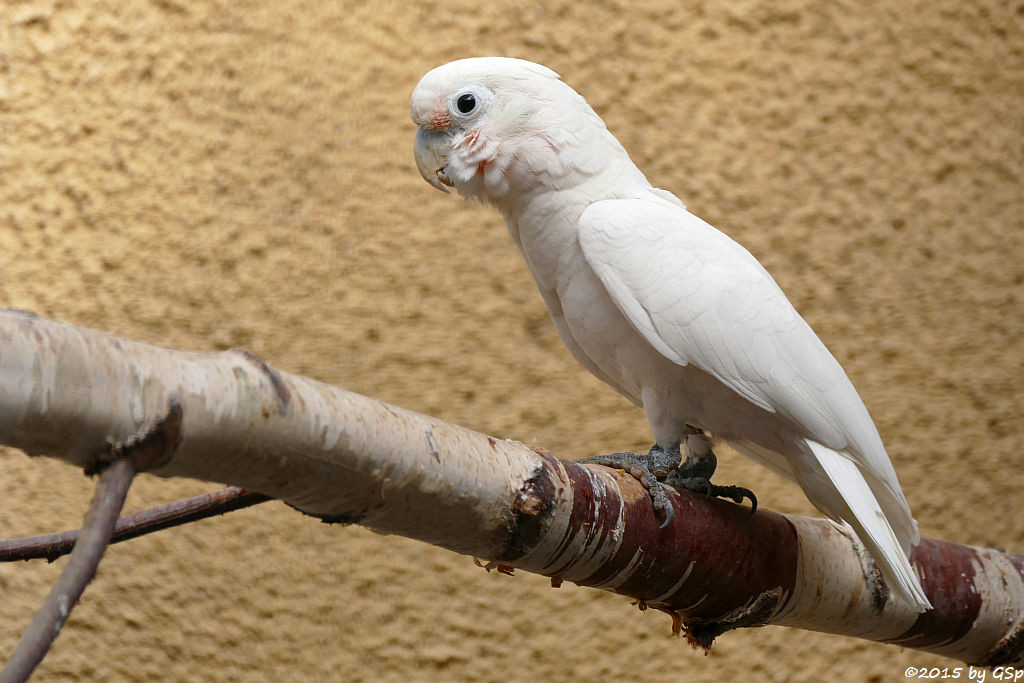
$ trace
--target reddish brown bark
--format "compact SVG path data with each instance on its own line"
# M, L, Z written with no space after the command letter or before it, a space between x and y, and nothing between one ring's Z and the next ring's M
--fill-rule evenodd
M638 599L641 608L654 607L672 615L675 630L681 628L693 645L708 648L718 635L735 628L781 623L800 591L827 589L799 584L801 544L814 542L800 529L808 524L822 525L825 538L844 538L830 521L791 517L760 508L752 517L749 508L687 492L667 491L676 513L672 524L662 529L645 492L630 476L607 469L595 477L596 467L556 460L544 453L545 490L562 490L569 515L558 542L537 553L552 525L510 526L517 535L514 546L524 550L519 556L502 558L503 563L579 584L609 590ZM864 558L859 583L838 584L818 603L826 610L828 601L849 603L849 620L838 615L825 630L958 657L979 665L1018 664L1024 661L1021 603L999 589L1024 585L1024 558L993 549L982 549L924 538L911 557L934 609L907 620L907 608L888 600L888 591L869 558ZM906 623L893 635L864 631L863 624L873 619ZM557 503L546 505L539 514L557 515ZM580 567L602 558L592 571Z

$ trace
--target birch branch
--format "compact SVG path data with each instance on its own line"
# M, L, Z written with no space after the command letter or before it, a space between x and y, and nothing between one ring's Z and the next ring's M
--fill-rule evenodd
M109 439L122 441L164 411L172 395L183 408L181 441L172 458L152 473L164 476L185 476L244 487L278 499L328 522L357 523L381 532L399 534L502 565L634 597L642 605L666 611L693 644L707 649L717 635L734 628L775 624L887 642L989 666L1024 664L1024 556L925 538L910 558L935 609L920 615L890 599L881 574L852 537L828 521L760 510L751 518L747 508L669 490L677 518L662 530L645 492L634 479L600 466L583 466L509 440L500 440L296 375L280 372L243 350L209 354L159 348L9 310L0 312L0 443L88 467Z

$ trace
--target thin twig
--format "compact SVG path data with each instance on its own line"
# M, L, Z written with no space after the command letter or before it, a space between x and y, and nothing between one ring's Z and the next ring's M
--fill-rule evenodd
M17 647L0 673L0 683L21 683L27 679L45 656L88 584L94 577L100 560L108 545L131 483L136 473L165 462L179 443L182 412L181 404L172 400L166 417L150 429L125 443L112 446L109 451L114 461L102 464L95 469L102 468L94 495L69 561L29 625Z
M274 499L241 487L228 487L219 490L143 510L118 518L110 542L112 544L128 540L157 531L227 513ZM80 530L70 530L65 532L14 539L0 540L0 562L6 562L44 558L51 562L71 552L80 534Z

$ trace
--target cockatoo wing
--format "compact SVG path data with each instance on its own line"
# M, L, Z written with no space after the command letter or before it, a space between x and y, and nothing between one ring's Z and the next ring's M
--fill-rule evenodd
M578 236L586 260L632 326L660 353L680 365L692 364L713 376L748 401L787 419L802 435L847 456L903 500L897 477L867 410L840 365L790 303L768 272L743 247L693 214L652 194L650 198L603 200L590 205L580 217Z

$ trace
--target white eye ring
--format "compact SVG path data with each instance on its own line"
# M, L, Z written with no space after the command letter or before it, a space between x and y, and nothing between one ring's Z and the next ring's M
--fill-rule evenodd
M453 119L464 121L476 117L483 110L493 97L491 91L484 87L477 84L471 84L456 91L451 97L449 103L449 111Z

